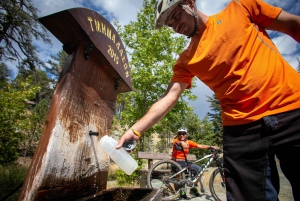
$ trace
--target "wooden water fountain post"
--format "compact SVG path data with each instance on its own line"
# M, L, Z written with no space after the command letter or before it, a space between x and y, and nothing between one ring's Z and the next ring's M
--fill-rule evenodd
M123 44L117 32L107 20L94 11L84 8L74 8L40 18L39 21L63 44L63 48L69 55L52 98L42 135L25 180L19 200L74 200L106 189L109 163L109 159L102 149L99 142L103 135L109 134L115 109L117 94L131 91L132 87L129 64Z

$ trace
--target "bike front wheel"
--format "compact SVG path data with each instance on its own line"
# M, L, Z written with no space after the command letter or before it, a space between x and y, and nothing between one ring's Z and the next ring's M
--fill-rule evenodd
M167 159L156 162L155 164L151 165L153 166L149 169L147 176L147 184L149 188L153 188L160 189L162 193L162 200L172 200L177 199L180 195L180 189L185 187L181 183L182 180L185 180L185 176L184 172L177 174L175 174L181 170L182 170L181 166L177 163L171 160Z
M223 170L220 171L220 170L218 167L212 174L210 178L209 185L210 190L211 194L216 201L226 201L226 193L225 178Z

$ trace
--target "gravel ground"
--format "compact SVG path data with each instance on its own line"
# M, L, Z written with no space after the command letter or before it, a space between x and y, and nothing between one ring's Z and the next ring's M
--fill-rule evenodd
M278 166L279 173L280 177L280 187L279 200L282 201L293 201L294 199L293 200L292 190L289 182L285 177L281 171L280 167Z

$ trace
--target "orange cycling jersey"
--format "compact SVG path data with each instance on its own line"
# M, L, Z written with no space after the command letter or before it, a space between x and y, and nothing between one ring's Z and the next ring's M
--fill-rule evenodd
M223 125L236 125L248 123L258 120L265 116L276 114L299 108L300 108L300 74L285 61L276 47L270 39L265 29L280 13L281 9L267 4L260 0L232 0L225 9L209 18L198 34L192 38L188 48L182 52L173 69L174 73L171 82L180 82L187 83L190 88L193 77L197 77L213 90L221 104L222 110L222 119Z
M188 154L190 149L193 148L197 148L198 146L198 144L190 140L188 140L184 141L188 144L188 148L186 148L184 149L184 153L182 151L178 150L175 149L174 146L173 146L172 155L172 159L184 159L184 154L185 152L186 157ZM177 139L176 139L173 140L173 145L176 143L181 141Z

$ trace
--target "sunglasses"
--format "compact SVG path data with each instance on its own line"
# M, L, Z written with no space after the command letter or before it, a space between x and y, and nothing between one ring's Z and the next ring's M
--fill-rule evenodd
M186 133L182 132L181 134L179 131L178 135L186 135Z

